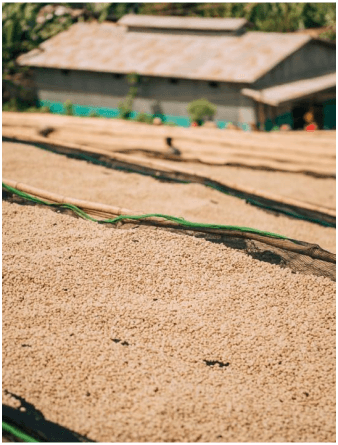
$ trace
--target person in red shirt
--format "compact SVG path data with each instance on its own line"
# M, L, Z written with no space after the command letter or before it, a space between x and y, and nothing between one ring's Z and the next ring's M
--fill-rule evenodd
M317 124L314 122L311 123L305 127L305 130L308 132L312 132L318 129Z

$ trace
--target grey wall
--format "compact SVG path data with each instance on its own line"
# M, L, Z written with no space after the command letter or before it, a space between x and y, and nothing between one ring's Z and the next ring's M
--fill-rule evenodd
M336 52L335 47L332 47L323 43L311 41L299 50L287 58L268 73L257 81L253 86L256 89L267 88L267 87L280 84L318 76L337 71L336 70Z
M217 113L214 119L244 123L251 123L256 121L254 103L251 99L241 96L240 91L245 85L218 83L218 87L212 87L205 81L179 79L177 83L172 83L170 79L149 77L142 78L134 104L134 111L150 113L161 113L176 116L188 116L187 106L193 99L206 98L217 106ZM71 71L65 72L54 69L35 69L35 77L39 99L62 102L69 100L74 104L102 107L117 108L119 102L125 98L130 88L125 76L118 78L109 73L98 73L82 71Z

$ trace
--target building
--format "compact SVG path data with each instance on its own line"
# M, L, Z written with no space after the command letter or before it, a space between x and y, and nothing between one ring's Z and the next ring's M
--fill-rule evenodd
M139 77L138 92L134 104L135 111L162 115L165 119L185 126L190 125L186 106L194 99L205 98L217 105L216 121L221 129L229 121L248 129L251 124L264 124L268 130L274 124L288 123L295 128L302 128L304 124L303 116L312 106L319 128L335 128L335 114L336 56L335 43L313 38L307 34L248 32L249 23L245 19L223 18L167 17L135 15L125 15L118 23L103 22L79 23L43 43L40 47L18 58L19 64L33 67L39 100L44 105L48 105L56 112L61 111L63 102L70 100L74 105L76 114L87 114L94 109L101 115L116 116L118 103L126 97L130 87L127 81L127 73L137 73Z

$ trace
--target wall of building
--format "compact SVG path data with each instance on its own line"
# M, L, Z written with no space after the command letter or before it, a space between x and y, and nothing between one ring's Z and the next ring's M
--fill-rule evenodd
M256 122L254 102L249 98L242 96L240 92L244 85L220 83L213 84L205 81L181 79L173 79L149 77L141 79L134 105L134 111L155 114L162 114L170 116L188 116L187 107L190 102L196 99L205 98L217 106L217 112L215 116L215 120L237 123L249 124ZM69 71L53 69L35 69L35 79L40 100L63 103L67 100L78 105L116 109L118 105L126 96L130 87L125 76L119 76L109 73L98 73L83 71Z
M335 48L324 43L312 41L287 58L252 85L253 88L258 89L266 88L271 86L295 81L318 76L334 72L336 71L336 52Z

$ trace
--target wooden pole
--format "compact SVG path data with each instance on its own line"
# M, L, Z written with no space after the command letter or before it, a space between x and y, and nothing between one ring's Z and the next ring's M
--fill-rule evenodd
M260 125L259 131L264 131L265 124L265 120L264 105L262 102L258 102L258 118Z
M171 221L170 222L157 217L150 217L146 219L156 225L176 228L207 233L214 233L220 235L225 235L256 240L277 247L333 263L336 263L336 255L330 252L324 250L317 246L311 244L305 245L295 243L287 238L281 239L267 236L252 232L247 232L239 230L221 229L216 229L190 226L186 227L182 226L179 222ZM95 216L101 215L110 218L119 215L141 215L141 212L108 205L80 200L52 193L21 183L11 180L3 178L3 182L13 188L35 196L41 199L45 199L62 204L72 204ZM141 220L136 223L142 223Z

